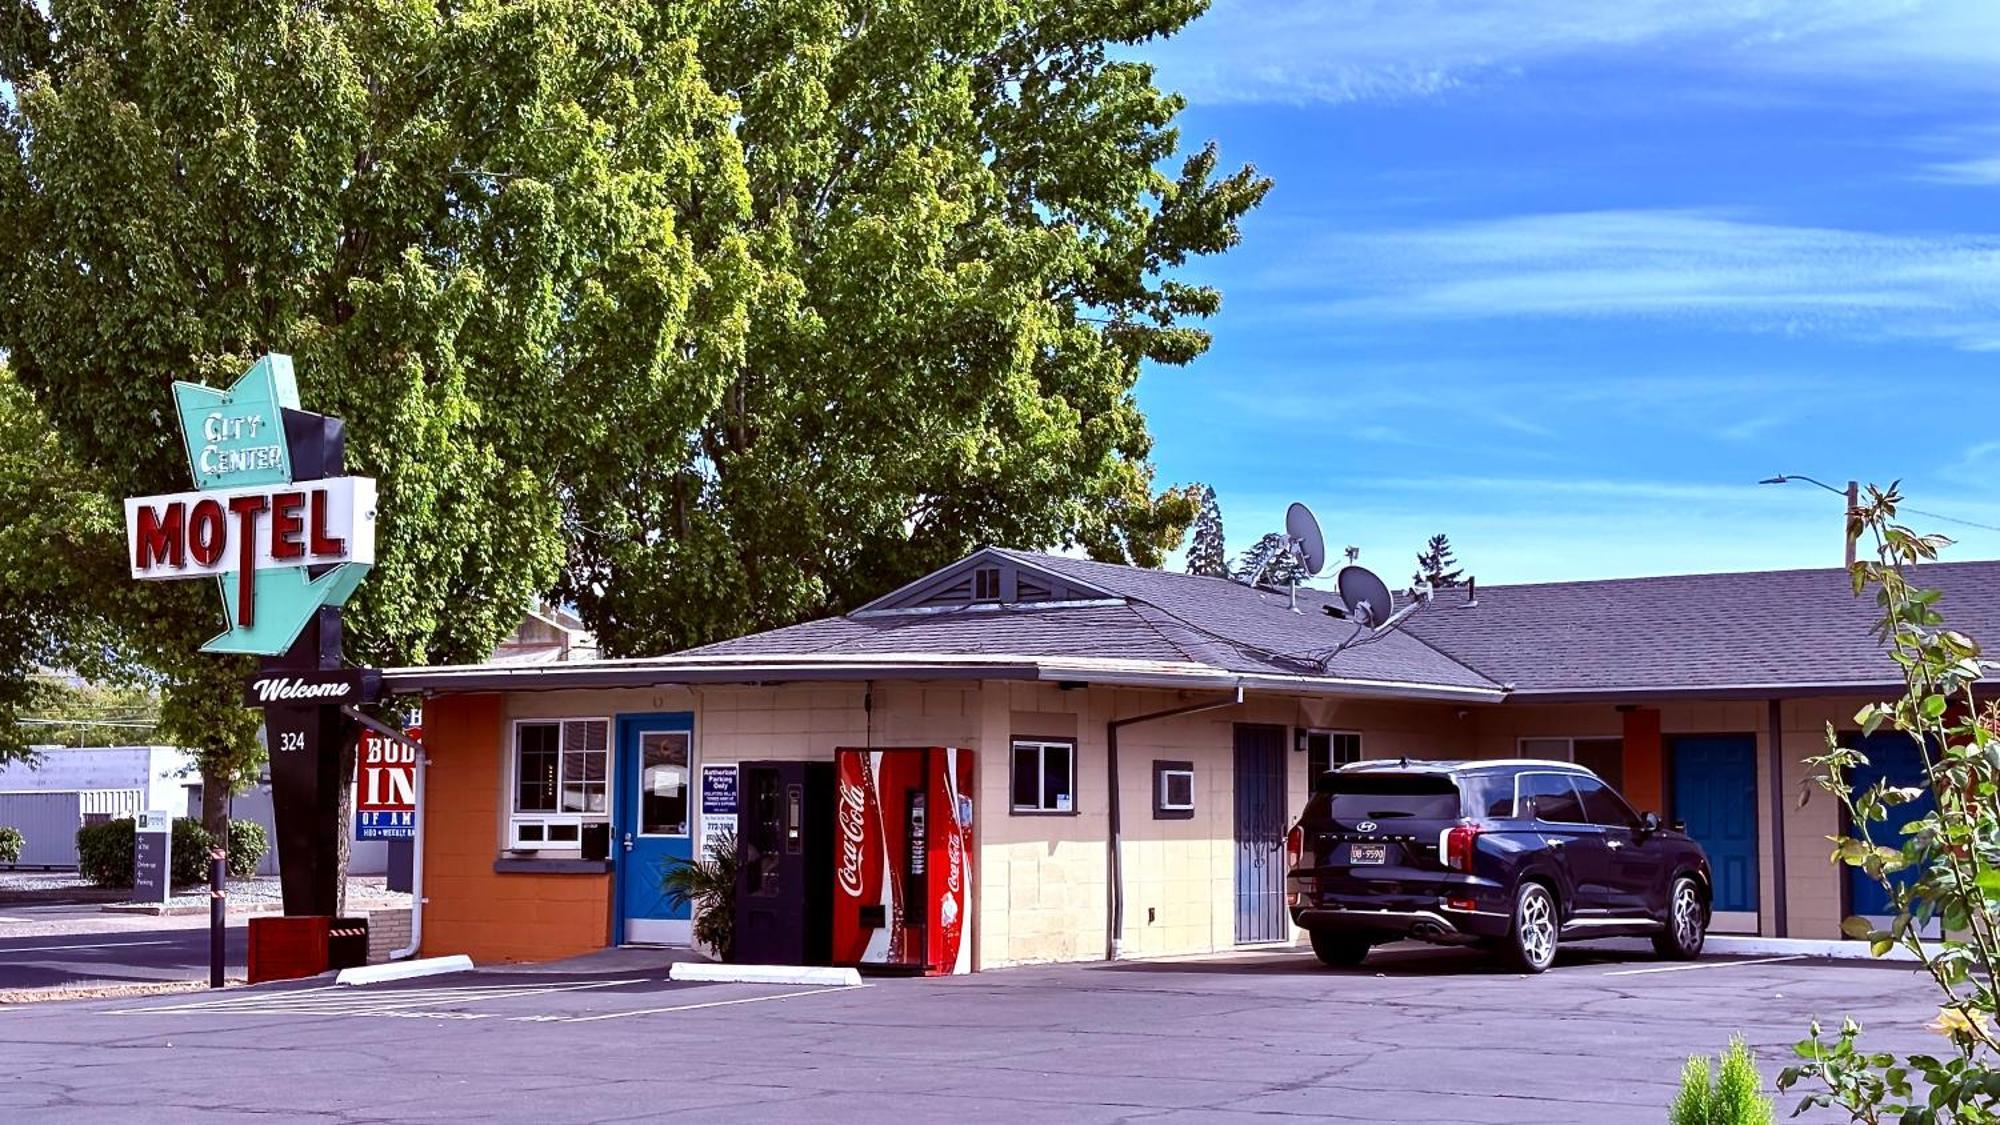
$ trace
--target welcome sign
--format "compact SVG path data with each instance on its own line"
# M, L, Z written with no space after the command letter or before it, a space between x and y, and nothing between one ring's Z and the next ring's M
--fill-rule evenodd
M338 423L301 410L290 357L273 354L260 359L227 392L192 383L175 382L173 393L196 491L126 500L127 544L132 576L141 580L214 578L231 625L204 645L204 651L278 656L288 651L320 607L343 605L375 561L376 482L364 477L323 476L323 467L340 461Z

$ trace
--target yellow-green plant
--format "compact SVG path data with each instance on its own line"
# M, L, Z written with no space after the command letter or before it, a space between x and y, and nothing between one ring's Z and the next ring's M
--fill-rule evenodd
M1774 1102L1762 1093L1762 1081L1746 1043L1740 1035L1730 1040L1718 1066L1712 1067L1708 1056L1691 1056L1683 1068L1680 1090L1669 1111L1669 1125L1772 1125L1775 1119Z
M1779 1076L1781 1091L1807 1080L1817 1085L1799 1108L1838 1107L1857 1122L1967 1125L2000 1121L2000 1042L1995 1033L1996 979L2000 979L2000 733L2000 710L1979 707L1973 688L1991 667L1975 639L1945 626L1938 591L1921 589L1913 582L1949 539L1916 533L1897 521L1898 488L1873 488L1849 516L1849 539L1873 541L1875 557L1851 568L1855 594L1873 589L1880 612L1878 635L1906 681L1900 699L1867 705L1855 717L1864 734L1888 729L1906 734L1923 757L1923 782L1899 786L1882 779L1856 793L1849 772L1869 760L1861 750L1843 745L1829 723L1826 753L1813 759L1815 782L1845 808L1853 833L1835 838L1834 862L1861 870L1884 889L1891 908L1886 924L1856 915L1842 923L1847 935L1866 940L1877 957L1899 948L1917 958L1935 989L1939 1013L1931 1027L1949 1043L1949 1053L1900 1055L1860 1049L1861 1026L1849 1017L1830 1039L1816 1020L1796 1050L1802 1061ZM1904 827L1899 838L1883 840L1889 808L1927 801L1930 809Z

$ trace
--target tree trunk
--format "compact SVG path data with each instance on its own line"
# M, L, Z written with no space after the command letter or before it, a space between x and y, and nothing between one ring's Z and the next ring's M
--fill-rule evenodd
M351 861L354 814L354 780L358 747L358 739L342 739L343 745L339 751L341 758L339 777L343 779L338 788L338 815L336 823L336 843L337 915L346 916L348 912L348 877Z
M218 839L226 842L230 798L233 787L233 778L219 774L210 767L204 766L201 772L202 786L201 819L204 828Z

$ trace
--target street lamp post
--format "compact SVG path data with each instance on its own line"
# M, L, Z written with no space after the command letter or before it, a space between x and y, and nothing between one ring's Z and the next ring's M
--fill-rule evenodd
M1849 480L1844 491L1812 477L1799 474L1780 474L1762 480L1758 483L1769 485L1781 485L1796 481L1810 484L1837 495L1844 495L1848 518L1858 508L1859 494L1857 481ZM1856 541L1847 534L1847 529L1844 520L1842 531L1845 550L1845 566L1851 570L1856 560Z

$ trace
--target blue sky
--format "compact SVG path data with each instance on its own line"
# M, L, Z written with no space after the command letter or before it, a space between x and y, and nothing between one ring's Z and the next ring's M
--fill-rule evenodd
M1841 501L1807 485L1757 486L1775 472L1810 474L1833 483L1902 480L1911 507L1996 526L2000 519L2000 2L1587 0L1220 0L1184 35L1142 51L1189 101L1183 140L1217 139L1227 163L1253 162L1277 183L1236 250L1193 271L1225 292L1212 350L1189 368L1150 370L1140 382L1162 484L1206 480L1218 489L1233 550L1278 525L1287 501L1311 503L1334 543L1359 545L1363 563L1404 579L1425 536L1445 530L1472 574L1496 582L1839 564ZM1911 523L1958 538L1948 558L2000 558L2000 533L1912 515Z

